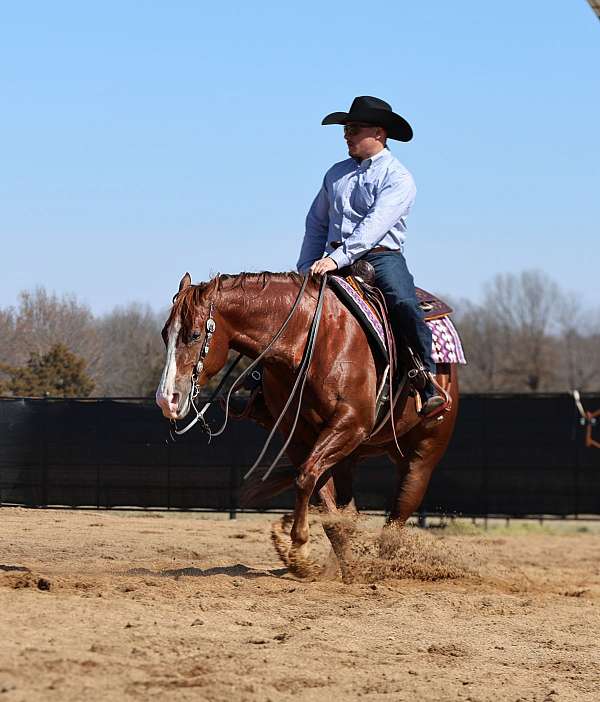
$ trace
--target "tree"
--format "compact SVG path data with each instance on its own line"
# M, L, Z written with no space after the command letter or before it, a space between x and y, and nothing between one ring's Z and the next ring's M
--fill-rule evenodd
M15 322L13 310L9 309L5 310L0 309L0 363L8 364L13 362L14 356L15 334Z
M558 322L564 303L564 298L556 283L541 271L533 270L515 274L498 274L487 287L483 306L489 311L500 326L501 334L499 341L503 358L500 372L508 382L510 389L526 388L532 391L548 389L554 378L558 364L552 333L558 331Z
M60 297L53 293L49 293L41 286L32 291L22 291L19 296L19 303L14 313L14 339L11 352L12 358L9 362L13 365L25 365L31 353L46 354L55 344L63 344L74 353L86 360L88 371L93 375L101 353L97 332L96 320L88 307L78 302L74 295L64 295Z
M149 307L133 303L125 308L117 308L99 320L97 328L101 352L95 375L97 393L102 395L123 396L153 396L157 388L164 363L165 351L161 333L162 320L166 319L166 314L158 316Z
M33 351L25 367L10 367L5 365L3 369L9 378L5 385L9 392L17 396L23 396L84 397L89 396L94 388L94 383L85 372L86 361L74 354L63 344L55 344L45 355Z
M502 391L504 380L501 374L501 368L503 360L501 348L502 331L500 325L493 315L482 306L472 303L467 300L462 300L451 305L457 310L456 319L458 328L466 355L467 365L460 368L460 388L466 392L495 392Z
M7 310L0 310L0 395L6 394L8 391L6 384L6 379L2 376L6 376L7 370L14 357L13 349L14 343L14 318L12 310L10 308Z
M600 309L595 314L583 309L577 300L572 300L561 316L561 336L559 345L560 367L560 375L565 387L560 389L590 391L597 390L600 386Z
M461 388L466 391L482 392L567 391L576 388L592 391L600 386L600 314L595 316L583 308L578 298L561 290L557 284L541 271L525 271L518 274L497 275L486 287L483 302L477 305L464 300L456 304L457 313L455 317L465 349L468 365L461 370Z

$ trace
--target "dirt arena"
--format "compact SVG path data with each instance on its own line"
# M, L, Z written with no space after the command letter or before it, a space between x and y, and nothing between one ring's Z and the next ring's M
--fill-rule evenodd
M90 512L1 508L2 552L0 563L0 701L58 700L307 700L441 700L567 702L600 699L600 528L592 524L520 525L483 531L468 524L424 532L411 528L401 544L388 545L383 559L376 545L381 519L362 520L358 533L359 582L347 586L338 581L301 582L289 576L278 561L269 537L273 516L247 516L234 521L191 514ZM315 552L325 554L323 538L317 537Z

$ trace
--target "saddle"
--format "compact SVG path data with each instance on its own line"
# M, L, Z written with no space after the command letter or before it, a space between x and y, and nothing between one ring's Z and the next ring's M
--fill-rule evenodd
M360 260L349 266L341 269L328 278L331 287L337 294L340 299L351 311L364 328L371 343L380 359L387 365L391 349L394 360L397 356L394 346L394 336L391 332L384 299L381 293L374 285L375 276L373 267L366 261ZM433 349L433 360L437 363L465 363L464 355L458 334L449 317L453 310L447 303L431 293L416 287L417 299L432 333ZM422 366L411 350L399 349L403 354L403 365L417 368L417 375L421 375Z
M380 360L383 373L383 381L378 390L377 405L378 416L383 409L390 394L385 388L388 372L395 387L394 396L408 380L409 392L415 396L423 388L428 378L421 361L407 344L396 350L394 336L391 330L383 295L374 285L375 280L374 269L368 262L360 260L349 266L341 269L328 277L330 285L340 299L351 311L365 330L372 347ZM432 358L437 363L465 363L464 355L458 334L448 315L453 311L449 305L433 294L420 288L416 288L418 302L423 312L424 319L432 333Z
M419 379L422 369L420 362L409 349L402 349L401 373L391 380L389 350L396 355L381 293L373 285L375 276L373 267L366 260L357 262L328 276L328 284L344 305L350 309L365 331L371 346L382 370L378 386L376 402L376 423L371 435L377 433L384 425L390 415L390 404L396 404L403 389L418 396ZM425 290L416 287L418 301L424 313L425 320L432 332L432 357L437 364L466 363L460 339L449 315L453 310L444 301ZM244 383L244 388L251 393L245 409L239 416L250 416L268 428L271 424L264 418L270 418L262 397L262 368L258 367ZM391 393L394 399L388 403ZM390 392L391 384L396 387ZM395 361L392 366L397 367Z
M373 266L365 260L359 260L351 265L334 272L329 278L335 280L335 275L345 278L348 283L353 287L372 308L374 313L378 313L369 300L369 296L365 293L364 286L374 287L375 283L375 274ZM419 287L415 287L417 299L420 306L423 311L425 321L429 321L447 316L454 311L448 304L433 294Z

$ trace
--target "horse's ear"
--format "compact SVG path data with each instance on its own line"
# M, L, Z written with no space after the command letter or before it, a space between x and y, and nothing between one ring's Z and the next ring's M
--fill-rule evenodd
M182 278L179 285L179 288L178 292L180 293L191 285L191 277L190 275L187 271Z

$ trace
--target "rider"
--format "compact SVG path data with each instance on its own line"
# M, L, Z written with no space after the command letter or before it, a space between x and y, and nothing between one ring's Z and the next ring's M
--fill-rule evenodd
M307 215L305 235L297 265L299 272L321 274L350 265L361 257L374 267L376 284L384 293L397 345L404 336L413 350L420 358L430 378L421 394L423 402L421 413L426 416L439 409L445 403L430 379L437 372L432 356L432 337L417 301L413 278L407 267L403 252L406 228L405 219L414 201L416 190L412 175L391 153L386 144L388 138L408 142L414 133L407 121L393 112L389 103L375 97L361 96L354 99L349 112L335 112L323 118L322 125L342 124L350 158L335 164L325 174L323 184Z

